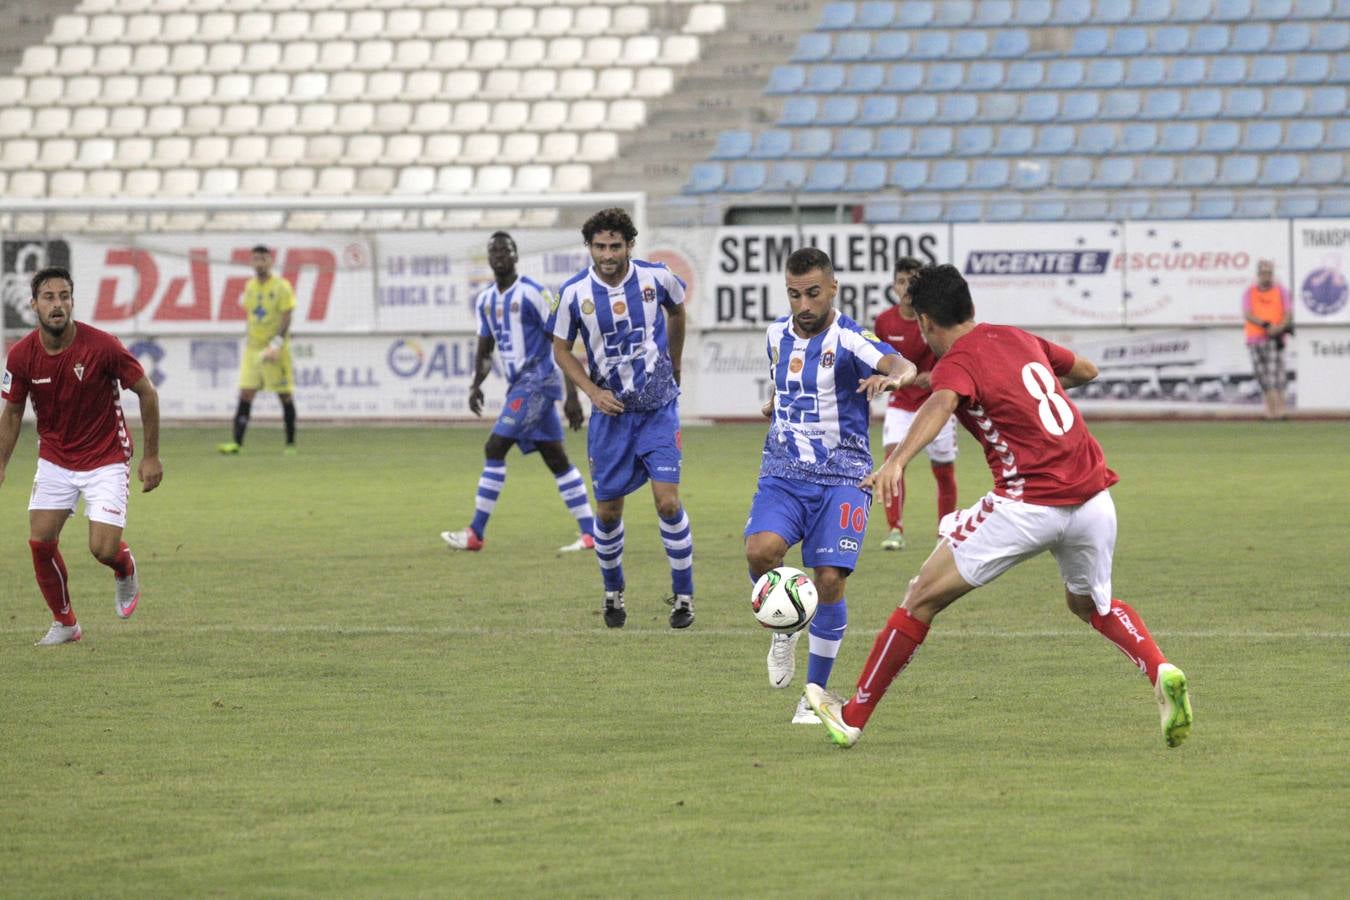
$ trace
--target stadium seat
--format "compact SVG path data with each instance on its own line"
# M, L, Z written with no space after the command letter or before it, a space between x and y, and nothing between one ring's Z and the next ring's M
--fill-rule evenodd
M1247 61L1245 57L1228 56L1216 58L1210 61L1207 82L1212 85L1226 86L1244 84L1247 80Z
M1268 19L1282 19L1287 18L1292 14L1293 0L1255 0L1254 15L1259 18Z
M792 144L788 155L798 158L807 158L822 159L830 156L833 142L833 133L831 129L825 128L798 129L792 133Z
M1095 91L1079 91L1063 95L1060 107L1060 118L1064 121L1077 122L1091 120L1097 118L1100 108L1100 101L1099 94Z
M956 132L955 148L957 153L964 156L984 156L990 152L993 145L994 133L991 127L983 125L976 125L959 128Z
M901 28L923 28L933 23L934 17L933 3L928 0L909 0L903 2L895 12L894 24Z
M1212 185L1217 175L1218 166L1216 157L1207 155L1181 157L1177 174L1177 184L1186 187L1203 187Z
M826 5L823 9L818 27L822 30L840 30L853 27L856 10L855 4L850 2L834 2Z
M1192 211L1192 215L1197 218L1208 219L1222 219L1231 217L1235 208L1235 202L1231 195L1222 194L1216 195L1203 194L1196 197Z
M953 55L951 33L944 31L921 31L913 35L910 56L915 59L928 60L941 59Z
M1023 99L1020 121L1037 123L1051 121L1059 115L1059 95L1051 93L1029 93Z
M998 137L992 152L997 155L1021 156L1030 152L1035 140L1035 129L1027 126L1015 125L1008 125L998 129Z
M1222 113L1224 118L1235 119L1251 118L1260 115L1265 105L1265 93L1258 88L1235 88L1226 92Z
M1245 194L1238 197L1234 214L1235 218L1270 218L1274 216L1276 207L1275 197L1266 194Z
M898 63L890 66L888 70L884 90L893 93L907 93L919 89L924 83L924 69L922 65L907 63Z
M1071 89L1080 86L1084 79L1084 67L1082 61L1075 59L1062 59L1052 61L1046 72L1043 87L1055 89Z
M1135 165L1133 159L1126 157L1108 157L1101 160L1097 167L1095 176L1092 180L1091 186L1097 188L1119 189L1127 187L1133 182Z
M1145 187L1168 187L1174 183L1176 175L1176 166L1172 157L1164 156L1159 156L1150 160L1148 164L1140 167L1137 171L1136 178L1139 185Z
M889 27L895 14L894 4L886 0L865 0L858 5L852 27L861 30L872 30Z
M1182 108L1182 94L1178 91L1169 89L1149 91L1144 95L1144 103L1141 114L1144 118L1157 119L1170 119L1179 115Z
M988 93L982 96L980 119L992 123L1011 121L1017 117L1021 106L1017 95L1006 93Z
M820 160L810 165L805 182L802 186L805 191L814 193L827 192L838 192L843 189L848 173L848 164L841 162Z
M1164 62L1160 59L1151 57L1141 57L1128 60L1124 84L1128 87L1153 87L1163 83L1165 72Z
M1004 83L1004 67L1001 62L989 60L980 60L972 63L966 68L964 82L966 88L979 91L993 89Z
M1302 54L1293 58L1293 65L1288 81L1297 84L1312 84L1324 82L1328 79L1331 70L1330 57L1319 54Z
M951 223L974 222L980 221L984 214L984 204L982 200L974 199L964 199L956 197L951 199L946 203L944 213L942 217L944 221Z
M1246 81L1253 84L1277 84L1282 83L1288 78L1288 64L1283 56L1256 56L1251 61L1249 74Z
M760 189L765 185L766 173L765 163L756 162L739 162L731 164L722 190L737 193L753 192Z
M1192 88L1186 95L1185 105L1180 114L1183 118L1206 119L1213 119L1219 115L1222 107L1223 96L1221 90L1209 88Z
M899 222L901 218L901 207L899 201L884 199L868 199L864 200L864 209L863 218L866 223L884 223Z
M1339 119L1329 123L1329 131L1326 143L1327 149L1344 150L1350 150L1350 119Z
M711 159L736 159L743 158L748 155L753 145L753 137L749 131L739 130L719 132L714 149L711 154Z
M1150 39L1150 46L1151 52L1165 56L1171 56L1185 52L1190 42L1190 30L1183 26L1161 26L1154 29Z
M830 125L846 125L863 118L860 114L860 105L857 98L846 96L835 96L829 98L818 111L816 119L817 124ZM870 103L874 101L894 100L894 98L868 97L865 102Z
M1302 182L1306 184L1321 185L1329 185L1344 184L1343 178L1345 166L1344 154L1313 154L1305 157L1305 170Z
M1255 182L1259 172L1259 157L1252 155L1236 155L1230 154L1222 157L1220 169L1216 180L1217 184L1230 187L1251 185Z
M976 26L987 27L1000 27L1010 23L1013 15L1013 5L1012 0L980 0L975 6L971 23Z
M1333 15L1333 0L1295 0L1290 16L1295 18L1328 19Z
M928 66L925 82L925 90L936 92L946 92L959 86L963 82L964 68L961 63L949 62L937 62Z
M1191 53L1200 54L1217 54L1225 52L1228 48L1229 38L1229 30L1226 25L1210 24L1204 24L1196 27L1191 31L1189 49Z
M1252 54L1266 52L1271 39L1271 29L1268 24L1247 22L1235 26L1232 30L1229 49L1233 52Z
M876 145L872 149L872 156L883 159L892 159L906 155L914 143L914 130L909 128L879 128L876 133Z
M1277 215L1286 218L1299 218L1316 216L1320 205L1319 198L1315 195L1282 195L1278 198L1277 207Z
M1011 185L1016 190L1038 190L1044 188L1049 182L1049 165L1043 162L1031 160L1021 160L1014 165L1012 174Z
M861 193L881 190L885 186L887 174L887 168L885 163L874 161L855 162L850 168L848 178L843 189L848 192Z
M920 124L930 122L936 118L938 110L938 101L935 97L924 95L911 95L904 98L899 105L898 122L909 124ZM880 98L890 100L894 103L894 98Z
M972 121L977 117L979 110L979 102L974 94L950 94L942 98L937 120L942 122L961 123Z
M921 161L907 160L896 162L891 166L889 184L905 191L912 191L922 189L926 185L928 170L927 163Z
M1094 12L1094 0L1056 0L1053 12L1049 20L1049 24L1056 25L1080 25L1090 20Z
M986 209L986 216L990 221L1001 222L1020 221L1026 213L1026 207L1024 201L1017 199L999 198L990 202Z
M1284 186L1296 183L1300 176L1300 162L1299 157L1291 155L1270 155L1265 157L1258 183L1263 186Z
M898 115L898 102L894 96L867 96L859 108L856 98L852 100L853 108L858 111L856 119L858 125L883 125L895 122ZM832 124L849 124L852 120L842 120Z
M1148 51L1149 35L1147 29L1136 27L1117 27L1114 32L1110 52L1113 55L1129 57L1137 57Z
M691 167L689 179L684 187L684 193L709 193L719 190L723 184L724 174L722 165L715 162L698 162Z
M808 125L814 123L817 110L817 102L815 98L797 97L790 97L785 101L782 112L779 118L779 124L786 125Z
M1311 41L1311 30L1309 24L1302 22L1283 22L1275 27L1267 52L1278 53L1298 53L1307 49Z
M1043 63L1035 60L1019 60L1008 65L1006 80L1004 87L1009 90L1024 90L1039 87L1042 83L1045 76Z
M958 190L964 188L969 177L969 165L967 160L940 160L930 165L930 177L927 187L934 190Z
M1008 161L1003 159L980 159L975 162L968 186L972 190L1001 190L1008 185L1010 177L1010 165Z
M1069 51L1069 55L1083 57L1099 57L1107 52L1111 41L1111 35L1109 29L1094 27L1074 29L1072 36L1072 41Z
M1158 134L1157 125L1150 123L1131 123L1122 126L1120 151L1131 153L1150 153L1154 151L1158 142Z
M835 37L830 55L830 59L837 62L856 62L868 59L871 51L871 33L862 31L841 32Z
M1310 45L1311 50L1325 52L1337 52L1346 50L1350 45L1350 22L1342 21L1331 21L1329 22L1319 22L1313 33Z
M975 16L976 7L983 4L983 0L947 0L943 3L937 4L934 9L933 24L940 27L958 27L971 24Z
M989 52L990 56L995 58L1018 59L1030 51L1030 39L1027 31L1020 29L1002 29L995 32Z
M1148 217L1149 205L1147 198L1135 196L1115 196L1108 201L1108 210L1105 217L1111 219L1142 219Z
M787 192L799 190L804 187L807 177L807 168L805 163L797 161L781 161L767 164L763 189L767 191L776 191Z
M912 154L918 156L945 156L951 153L954 142L954 136L952 130L947 127L926 127L916 129Z
M860 93L867 94L876 93L882 90L887 71L885 67L879 64L862 64L849 67L847 80L842 90L849 93Z
M1091 160L1075 157L1057 159L1054 163L1053 176L1053 183L1056 187L1077 189L1085 187L1092 180L1093 168Z
M906 58L910 45L910 38L908 32L896 31L886 31L874 34L868 59L880 61L902 60Z
M843 158L852 158L865 157L871 154L874 138L874 130L866 128L842 128L836 134L834 144L834 155Z
M791 58L793 62L815 62L824 61L830 58L832 50L832 40L829 34L818 32L809 32L800 36L794 52Z
M1271 90L1267 93L1265 110L1267 115L1276 116L1295 116L1303 114L1309 103L1309 93L1302 88L1294 87L1280 87Z
M809 93L828 94L839 92L844 85L846 74L843 66L830 64L817 64L808 68L804 90Z
M1201 84L1205 79L1205 61L1195 57L1177 57L1168 65L1165 83L1171 86L1191 86Z
M1193 201L1189 195L1167 195L1153 197L1150 204L1150 216L1161 219L1182 219L1191 215Z
M1308 99L1305 114L1322 118L1333 119L1345 114L1347 102L1347 87L1338 85L1314 88L1308 94Z
M792 145L792 132L780 129L770 129L759 134L755 139L753 148L748 155L752 158L761 159L780 159L785 158L790 154Z
M1172 0L1136 0L1132 17L1132 21L1150 23L1165 22L1170 18L1173 12L1172 8L1173 4ZM1195 0L1188 0L1194 4ZM1178 8L1184 4L1177 4Z
M1013 24L1024 26L1040 26L1049 23L1052 11L1052 5L1051 0L1021 0L1013 7Z
M1077 129L1075 144L1073 148L1074 152L1098 155L1115 151L1118 140L1118 133L1117 126L1110 124L1089 124L1081 126Z
M1279 122L1252 122L1247 125L1245 136L1241 149L1247 152L1268 152L1277 150L1282 147L1283 130Z

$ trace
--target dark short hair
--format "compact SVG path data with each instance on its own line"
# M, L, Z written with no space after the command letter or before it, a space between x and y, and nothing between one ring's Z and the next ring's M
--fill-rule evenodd
M251 253L261 253L269 255L269 256L273 254L273 249L263 244L259 244L251 247Z
M915 272L923 268L923 263L919 259L908 256L898 257L895 263L894 271L896 275L903 272Z
M951 327L972 320L974 316L974 306L968 284L955 266L948 264L922 267L911 281L908 292L915 312L925 314L941 327Z
M59 278L65 280L70 286L73 292L74 283L70 272L67 268L56 266L42 268L34 274L31 281L31 292L33 300L37 298L41 285L48 280Z
M786 273L795 276L801 276L818 269L823 271L828 275L833 276L834 269L830 258L826 253L815 247L802 247L790 254L786 261L785 266Z
M511 235L507 232L499 230L491 234L489 238L489 245L500 239L507 241L510 244L512 251L518 253L518 249L516 243Z
M621 234L627 244L634 241L638 233L637 229L627 211L620 208L607 208L596 213L586 220L581 229L585 244L589 245L596 233L603 231L611 231Z

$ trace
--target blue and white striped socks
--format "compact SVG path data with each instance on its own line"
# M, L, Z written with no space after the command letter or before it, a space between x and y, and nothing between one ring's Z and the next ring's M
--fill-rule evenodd
M618 591L624 589L624 575L622 567L622 560L624 536L624 528L622 518L610 524L596 518L594 525L595 554L601 570L605 591Z
M682 507L678 514L671 518L661 517L661 534L671 570L673 592L677 595L693 595L692 538L690 523L686 512Z
M842 598L835 604L820 604L809 628L809 648L807 682L822 686L826 685L847 628L847 612L846 599Z
M480 539L484 537L485 529L506 480L506 466L504 460L487 460L479 479L475 503L476 512L470 527Z
M574 465L569 470L555 478L558 490L569 511L576 518L581 534L594 534L594 523L592 510L588 500L587 490L582 476Z

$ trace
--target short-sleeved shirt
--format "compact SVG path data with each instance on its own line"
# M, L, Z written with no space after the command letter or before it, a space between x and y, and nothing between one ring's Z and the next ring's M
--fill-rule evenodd
M953 390L960 398L956 417L983 446L998 495L1039 505L1064 506L1081 504L1118 481L1118 476L1106 466L1102 449L1087 428L1079 410L1063 393L1057 377L1070 371L1076 358L1072 351L1014 327L978 323L973 330L957 339L932 371L932 390Z
M37 421L40 458L72 471L87 471L131 459L134 446L122 412L119 387L129 387L145 376L141 365L116 337L84 323L76 323L76 336L73 344L54 356L43 350L37 330L28 334L10 349L3 376L3 400L21 405L30 397Z
M536 390L550 394L556 399L562 396L561 375L553 356L551 336L546 326L551 310L551 297L542 284L521 275L504 293L495 283L479 293L475 301L479 336L493 338L509 384L513 389Z
M255 276L246 283L242 304L248 319L247 334L247 346L251 349L262 349L279 333L283 313L297 307L294 292L289 281L274 274L265 282L260 282Z
M873 374L883 356L896 353L892 347L837 310L830 325L809 339L796 336L789 316L782 317L768 327L766 346L770 375L776 391L773 419L764 444L760 476L796 479L824 485L855 484L871 471L872 463L869 440L870 405L866 395L856 392L860 382Z
M1280 284L1272 283L1269 288L1263 289L1254 283L1245 291L1243 297L1243 307L1244 315L1251 315L1276 325L1284 320L1290 310L1287 290ZM1246 322L1244 330L1245 342L1250 345L1264 343L1270 338L1264 329L1250 322Z
M570 342L581 336L588 356L590 378L598 387L611 391L628 411L644 411L662 408L680 395L669 353L663 309L674 309L684 303L685 284L663 264L631 258L628 273L619 286L611 287L601 280L592 267L582 271L564 284L548 326L552 335Z
M902 315L897 304L882 312L876 319L874 330L878 337L889 344L914 365L918 373L931 372L936 363L937 359L921 334L917 320L907 320ZM888 406L913 412L917 410L932 393L929 389L911 385L891 392L888 401Z

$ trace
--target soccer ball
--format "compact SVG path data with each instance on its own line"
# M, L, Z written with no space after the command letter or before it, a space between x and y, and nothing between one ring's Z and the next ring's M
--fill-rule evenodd
M805 573L795 568L784 566L770 570L759 578L752 589L751 600L751 610L760 624L777 633L790 634L805 628L813 618L817 610L818 596L816 586Z

